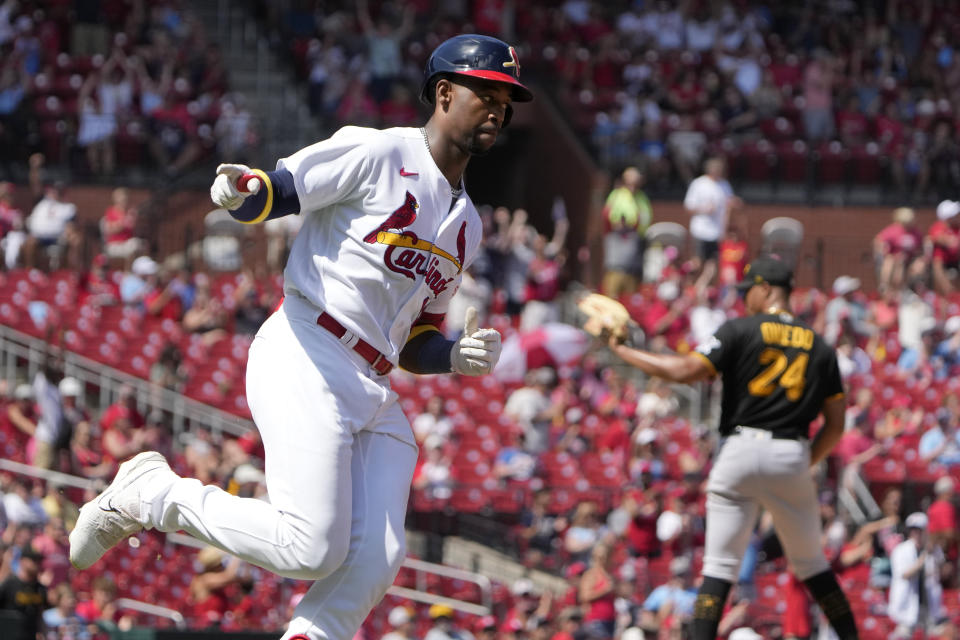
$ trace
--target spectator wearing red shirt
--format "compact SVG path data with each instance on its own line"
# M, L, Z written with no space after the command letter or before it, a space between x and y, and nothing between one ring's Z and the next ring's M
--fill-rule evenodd
M106 268L108 258L103 254L98 254L92 262L91 269L81 281L80 304L89 302L97 306L111 306L120 303L120 287L110 276Z
M7 405L3 416L1 416L8 427L13 427L23 434L20 438L25 446L26 438L32 438L37 428L38 413L37 413L33 388L28 384L19 384L15 389L13 401Z
M72 474L88 478L105 478L114 471L114 465L106 459L99 444L93 441L91 430L91 425L87 422L81 422L75 429L70 446L71 462L70 469Z
M557 320L558 314L555 300L560 290L560 274L564 259L562 251L569 228L569 223L564 209L555 202L555 226L553 236L549 241L543 234L536 234L532 241L533 256L528 265L524 293L525 303L521 313L520 330L525 331L534 329Z
M13 269L17 265L20 249L25 238L24 230L24 218L22 212L16 208L13 202L14 185L9 182L0 182L0 240L4 240L3 245L3 260L7 269ZM7 239L7 234L11 231L15 232Z
M196 556L203 570L193 577L189 585L190 601L193 606L193 616L201 628L219 626L230 604L226 591L227 587L237 580L241 561L234 557L224 567L224 553L213 547L204 547Z
M615 417L607 423L600 433L596 437L594 441L594 445L599 452L622 452L627 450L630 445L630 433L626 419L619 417Z
M549 609L544 607L551 598L550 592L545 593L543 598L534 593L532 582L526 578L518 578L511 587L511 592L514 597L514 604L507 612L501 628L505 633L513 634L532 631L539 626L539 621L545 617Z
M708 95L699 83L695 72L691 69L685 69L681 73L677 82L668 89L667 100L671 108L678 113L684 114L695 113L706 107L708 100Z
M868 414L862 411L847 427L840 440L833 451L833 455L838 457L846 469L856 469L865 462L875 456L882 451L882 444L877 442L866 433Z
M43 532L34 538L32 543L34 548L42 554L41 573L45 586L51 589L67 580L70 568L69 557L69 544L65 525L62 517L51 517L44 526Z
M953 291L954 287L947 270L960 268L960 214L960 202L949 200L944 200L936 207L938 221L933 224L928 231L928 237L933 246L932 259L932 272L934 287L937 293L943 296L949 295Z
M660 496L652 491L632 491L624 497L623 506L631 518L626 531L626 537L630 554L635 557L655 558L660 556L662 552L661 546L657 538L657 521L660 511Z
M840 140L846 148L857 148L865 143L869 134L869 122L861 110L858 96L852 95L848 99L845 106L836 113L836 124Z
M158 166L163 167L167 177L173 177L179 175L201 154L202 148L197 135L197 123L189 112L186 100L178 101L178 94L189 90L189 82L184 78L178 78L174 83L175 90L165 94L163 105L152 112L149 117L148 127L152 135L148 139L149 150Z
M124 419L128 420L133 428L138 429L144 426L145 422L144 416L138 410L136 404L137 402L134 390L131 386L124 385L119 388L117 402L109 406L104 412L101 417L100 423L104 432L114 429L115 423L118 419Z
M148 291L144 298L144 307L149 315L165 319L180 321L183 315L183 302L181 296L187 286L170 271L162 268L156 276L147 276Z
M110 258L130 259L139 250L141 242L135 235L137 216L136 209L129 205L129 192L124 188L117 188L112 193L112 204L105 212L100 224L103 237L105 254Z
M336 112L337 119L341 122L348 122L355 123L359 126L372 126L378 123L380 115L376 101L368 92L365 84L362 80L356 79L349 84Z
M927 510L928 520L928 532L933 543L940 546L949 559L955 559L958 551L957 545L960 538L960 527L958 527L957 509L954 503L955 483L952 477L946 475L939 478L934 485L934 493L936 498Z
M600 640L613 637L616 617L614 579L606 567L609 560L609 547L603 543L597 543L592 550L590 566L581 578L579 595L580 601L586 609L584 621L589 637Z
M76 614L85 621L92 623L103 621L111 623L115 622L119 614L115 603L117 588L113 579L104 574L93 579L91 599L78 603L76 607Z
M748 245L737 227L730 224L719 247L719 281L722 286L728 286L735 285L741 278L747 263Z
M666 345L675 350L680 339L685 334L689 323L687 312L691 306L691 300L682 294L679 284L673 281L665 281L658 286L656 298L649 303L641 320L641 325L647 335L649 349L656 351Z
M567 607L562 609L559 616L560 622L558 631L552 636L551 640L578 640L586 637L582 627L582 610L578 607ZM623 637L626 638L626 633Z
M916 223L914 210L907 207L900 207L893 211L893 222L880 231L874 239L874 252L876 267L878 271L878 289L882 292L892 288L899 289L912 276L922 275L925 265L923 253L923 237Z
M263 444L259 431L255 428L248 431L239 437L237 441L243 451L249 456L255 457L260 459L264 459L265 455Z
M382 125L386 127L409 126L419 118L419 112L414 104L410 90L399 84L395 84L391 90L391 97L380 106Z

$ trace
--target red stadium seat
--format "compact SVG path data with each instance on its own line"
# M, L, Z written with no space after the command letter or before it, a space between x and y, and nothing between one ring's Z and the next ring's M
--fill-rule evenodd
M849 153L839 141L832 141L821 144L817 152L817 173L820 183L840 183L846 181L847 168L849 163Z
M792 183L805 182L808 178L809 148L803 140L784 141L777 146L779 161L779 176L782 181Z

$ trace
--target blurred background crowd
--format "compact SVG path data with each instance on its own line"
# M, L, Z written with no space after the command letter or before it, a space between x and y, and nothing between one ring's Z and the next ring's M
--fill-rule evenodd
M803 2L468 2L346 3L292 1L247 3L300 84L319 132L342 125L416 125L424 115L414 101L425 58L438 42L464 30L498 34L517 45L524 68L586 143L613 183L600 214L603 256L595 287L624 301L639 326L635 340L654 350L689 351L744 309L732 286L759 247L746 237L750 206L733 192L745 180L856 180L897 200L881 233L866 239L868 266L793 292L792 309L836 346L848 395L847 432L820 476L825 548L850 595L864 637L956 636L960 599L956 482L960 480L960 212L956 132L958 8L947 1ZM256 260L212 218L201 250L160 254L146 210L124 185L172 184L221 160L249 161L263 140L241 79L211 36L218 30L187 2L124 0L0 2L0 220L0 324L49 345L42 366L30 377L9 368L0 381L0 450L4 459L93 481L110 480L119 461L147 448L166 452L177 471L249 496L265 496L258 436L177 427L161 392L172 392L247 419L243 374L248 342L280 298L281 269L297 220L275 221ZM484 246L446 316L451 337L471 304L505 335L504 356L495 375L477 379L391 375L421 447L407 524L430 539L453 535L485 542L523 568L525 578L494 581L491 617L389 595L366 622L363 638L623 640L685 637L702 557L704 483L717 437L709 422L717 389L671 387L618 367L571 325L586 260L570 230L579 215L558 195L548 215L535 218L523 208L483 204ZM149 602L182 612L191 628L279 629L307 586L151 533L108 555L100 572L75 572L67 561L66 536L90 490L9 470L0 476L0 612L14 610L55 637L106 638L113 629L170 622L116 605L118 597ZM764 519L758 527L721 631L732 640L812 636L821 626ZM150 384L117 388L108 401L68 370L72 353ZM470 603L484 599L474 584L455 578L430 578L427 590ZM91 182L110 186L110 206L81 212L73 195ZM688 224L666 223L659 214L663 195L683 200ZM856 514L844 499L864 488L873 505ZM405 567L396 584L422 589L422 577ZM778 247L800 265L798 236ZM922 558L923 572L906 576L903 567ZM540 575L561 579L562 589L546 589Z

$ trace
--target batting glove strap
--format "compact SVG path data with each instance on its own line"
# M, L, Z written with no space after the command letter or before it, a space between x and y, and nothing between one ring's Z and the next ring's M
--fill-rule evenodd
M499 359L502 347L502 339L499 332L491 328L477 330L470 334L466 334L455 343L451 352L451 367L454 372L469 376L478 376L488 374L492 371Z

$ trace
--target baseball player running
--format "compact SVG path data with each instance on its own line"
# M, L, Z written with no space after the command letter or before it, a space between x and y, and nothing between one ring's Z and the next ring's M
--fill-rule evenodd
M519 62L514 48L492 37L460 34L437 46L427 64L420 98L434 107L426 127L377 130L350 126L279 161L275 172L221 164L211 190L212 200L242 222L253 223L297 213L305 217L286 266L283 303L264 324L250 347L246 386L249 405L266 449L266 480L270 502L235 497L216 487L176 476L160 453L145 452L122 464L114 481L100 496L84 506L71 537L70 561L80 569L93 565L109 548L144 527L170 532L182 529L201 540L285 577L316 580L296 610L284 638L350 640L396 576L405 554L404 521L410 484L417 457L415 439L386 376L397 364L416 373L488 374L500 355L501 337L494 329L478 329L475 310L468 310L464 335L458 341L446 341L438 328L464 271L475 258L481 238L481 220L462 183L469 157L488 151L512 114L511 102L531 101L532 94L519 80Z
M747 267L740 287L749 316L726 322L709 341L689 355L658 354L633 349L611 340L611 348L619 357L650 375L685 384L721 374L723 389L720 423L721 445L707 484L706 535L703 580L696 601L691 637L695 640L713 640L729 593L762 506L769 511L789 562L817 602L841 640L857 639L857 630L851 609L822 551L817 494L809 469L828 455L843 433L845 401L835 353L815 332L798 321L787 309L794 274L784 262L772 257L759 257ZM822 412L826 421L811 442L807 439L810 423Z

